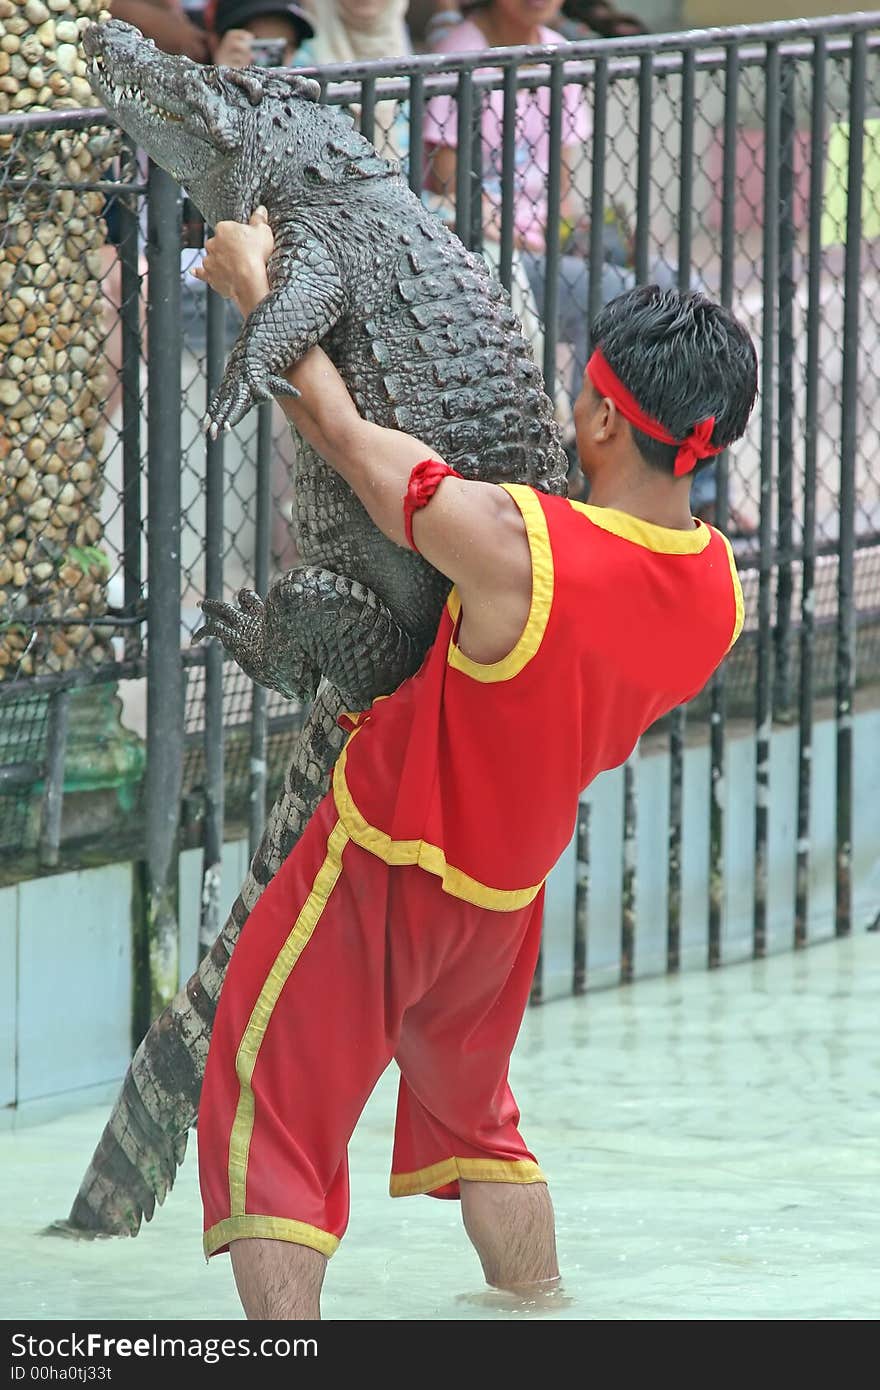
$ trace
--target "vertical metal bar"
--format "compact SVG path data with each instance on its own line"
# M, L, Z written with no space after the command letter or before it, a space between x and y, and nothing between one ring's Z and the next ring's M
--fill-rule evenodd
M424 80L421 73L411 73L409 85L409 166L408 173L410 190L420 198L423 189L424 157L423 125L424 121Z
M256 487L255 588L263 598L268 590L271 558L271 523L272 403L265 403L258 408ZM257 851L264 828L267 791L267 722L268 691L254 682L252 690L250 744L249 818L249 845L251 856Z
M637 195L635 249L635 270L637 283L642 284L647 283L649 272L649 244L651 189L651 167L653 120L652 104L653 94L653 54L647 53L640 58L639 77L639 109L637 163Z
M470 250L472 176L471 161L473 148L471 134L473 127L474 108L472 70L463 69L459 75L457 98L457 133L456 188L455 192L456 206L455 233Z
M588 956L588 930L590 871L590 803L580 803L578 808L576 857L577 865L573 975L573 993L578 994L585 993L587 986Z
M721 242L721 274L720 295L722 304L730 309L733 299L735 256L737 178L736 173L736 157L738 130L738 107L740 58L738 45L732 44L727 50L725 64L725 97L724 101ZM723 504L726 509L727 498L725 493Z
M794 927L794 943L797 948L806 945L808 936L811 796L813 748L813 686L815 631L816 489L817 484L821 269L822 265L821 227L824 195L824 147L827 44L825 34L816 35L813 52L808 245L808 299L806 333L803 530L802 547L802 581L799 653L800 659L796 868Z
M204 746L205 762L203 867L198 946L200 958L210 949L220 930L222 856L225 802L224 787L223 647L217 639L208 643L205 655L205 687ZM224 522L224 437L222 433L216 440L206 437L205 450L205 592L210 597L221 598L223 590ZM206 406L222 379L225 354L225 301L209 289L206 312Z
M468 245L474 251L482 252L484 237L483 214L483 137L482 133L483 103L489 99L489 94L478 91L475 95L472 122L470 133L471 201L471 221Z
M712 969L721 963L721 937L723 926L725 875L724 839L726 734L726 664L722 663L713 678L710 689L710 759L708 965ZM733 44L726 53L722 183L720 300L726 308L731 308L733 292L733 272L735 263L737 110L739 68L739 50ZM728 455L726 450L715 459L716 523L723 534L726 528L728 509Z
M796 60L788 59L781 69L779 251L778 475L776 489L778 516L776 613L774 631L774 665L773 704L774 718L790 715L792 702L791 631L793 588L793 554L794 495L793 488L794 445L794 309L796 289L794 275L795 230L794 217L795 100Z
M508 292L511 286L514 236L514 185L517 108L516 67L511 64L506 67L504 74L503 103L501 191L502 195L500 241L500 280Z
M773 448L775 416L774 380L775 358L775 310L778 281L780 138L780 65L777 41L767 42L765 81L765 180L763 214L763 311L762 315L760 525L757 679L756 686L756 799L753 951L756 958L765 955L767 926L769 771L771 727L771 593L773 553L772 512Z
M636 772L639 755L638 744L623 766L624 790L622 901L621 922L621 959L620 980L622 984L631 983L634 977L634 963L637 920L637 805Z
M670 786L668 836L667 924L667 971L674 974L680 966L682 875L683 784L684 770L684 742L685 720L683 707L679 706L670 713Z
M145 919L150 980L150 1006L154 1018L173 997L178 984L177 859L184 740L182 664L180 654L180 448L181 346L180 280L181 191L168 174L151 163L149 174L147 250L149 271L148 318L148 592L146 812Z
M543 941L540 945L531 987L529 999L529 1004L533 1006L543 1003Z
M677 971L680 963L684 758L686 722L686 708L680 705L670 714L670 810L668 840L667 971ZM695 70L693 52L688 52L684 58L682 85L682 124L680 150L679 227L678 255L679 267L679 288L689 289L692 240L691 222L693 195L694 102ZM647 210L643 219L640 211L637 219L645 222L640 251L637 220L637 278L641 284L648 279L648 252L647 235L648 217ZM642 138L642 112L647 103L642 88L644 73L640 72L640 143ZM642 172L640 147L638 208L642 208ZM650 190L650 161L644 178Z
M690 289L692 253L693 186L695 89L695 51L689 48L683 55L682 82L681 131L680 139L678 269L679 288L684 292Z
M866 78L866 32L853 34L850 81L849 136L844 284L841 470L839 506L839 550L836 698L836 762L837 766L835 931L838 936L851 932L852 763L853 753L852 711L855 674L854 544L855 538L855 470L858 406L859 318Z
M375 137L376 79L372 77L366 77L362 80L359 127L360 132L368 141L373 142Z
M49 708L46 766L42 810L39 860L43 867L54 867L58 863L60 846L65 760L68 730L70 690L58 690L50 697Z
M559 221L561 188L563 75L563 67L558 59L551 64L550 83L550 107L548 133L549 155L547 186L547 210L546 245L544 271L545 275L544 351L543 366L545 389L552 400L556 398L556 357L558 333L560 237Z
M139 226L137 213L132 204L136 195L119 196L117 200L120 235L119 253L121 269L121 368L122 410L121 442L122 456L123 600L125 615L133 615L140 600L142 588L141 550L142 538L141 493L142 468L140 426L141 417L140 384L141 350L139 254ZM142 634L138 625L126 626L124 637L124 655L126 660L136 659L142 651ZM133 162L136 154L127 136L123 146Z
M607 59L596 58L594 82L590 216L589 275L589 315L591 328L602 306L602 273L604 256L603 243L604 221L607 123L608 81Z

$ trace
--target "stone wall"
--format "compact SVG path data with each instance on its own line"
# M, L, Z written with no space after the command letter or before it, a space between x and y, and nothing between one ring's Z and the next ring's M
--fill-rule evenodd
M98 127L91 130L0 134L0 679L102 663L109 657L107 642L82 621L103 613L110 560L101 547L102 531L98 513L102 488L103 404L106 393L104 300L100 284L107 267L104 195L67 186L99 179L106 169L116 137ZM95 106L78 37L83 28L102 11L98 0L0 0L0 115Z

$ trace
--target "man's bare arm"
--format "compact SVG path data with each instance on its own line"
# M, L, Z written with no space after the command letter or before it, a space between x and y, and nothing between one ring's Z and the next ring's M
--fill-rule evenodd
M531 559L522 516L508 494L495 485L447 477L429 504L414 514L413 535L420 553L458 586L466 612L465 625L475 659L492 661L510 649L525 624L531 592ZM398 545L406 545L403 503L412 469L419 461L440 456L417 438L363 420L335 366L320 348L313 348L285 374L301 396L280 398L279 405L304 438L352 488L379 529ZM255 212L250 227L222 222L209 242L202 267L195 274L231 299L245 316L269 293L266 264L274 243L265 219ZM491 630L498 653L483 656Z

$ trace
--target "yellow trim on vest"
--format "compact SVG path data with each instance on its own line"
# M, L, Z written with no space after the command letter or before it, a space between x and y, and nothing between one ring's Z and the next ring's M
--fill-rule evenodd
M214 1225L203 1235L203 1251L207 1258L232 1241L243 1238L262 1238L280 1240L307 1246L320 1252L329 1258L334 1254L340 1243L339 1238L319 1228L290 1219L256 1215L240 1215L225 1219Z
M704 522L687 531L659 526L618 510L569 500L569 506L586 516L596 526L653 552L667 554L690 554L702 552L710 542L711 530Z
M532 569L532 592L529 613L524 629L512 650L504 657L494 663L480 663L464 655L455 643L454 637L450 639L447 661L450 666L482 683L493 683L511 679L520 673L539 649L548 621L554 592L554 569L546 517L534 491L527 486L501 484L512 498L523 516L530 550ZM454 626L460 614L461 600L454 587L446 601Z
M482 883L449 864L441 848L421 840L393 840L387 833L367 823L353 800L344 774L349 745L360 730L355 730L336 762L333 774L334 799L341 822L351 840L390 866L417 866L441 879L444 890L452 896L482 908L502 912L518 910L534 901L543 885L543 880L538 885L518 890L500 890Z
M731 649L739 637L743 629L745 612L743 595L732 547L727 537L723 533L718 532L726 548L733 586L735 603L735 615L733 633L727 651Z
M316 876L312 889L275 961L261 990L238 1048L235 1066L241 1088L230 1138L228 1171L229 1175L230 1219L246 1218L246 1189L249 1149L254 1125L255 1099L251 1084L259 1052L276 1003L289 976L314 930L341 872L341 856L349 837L339 822L328 837L326 856Z
M547 1183L546 1177L535 1162L528 1160L510 1160L463 1158L453 1157L412 1173L391 1175L389 1190L392 1197L400 1197L427 1193L460 1179L475 1181L512 1183L520 1184Z

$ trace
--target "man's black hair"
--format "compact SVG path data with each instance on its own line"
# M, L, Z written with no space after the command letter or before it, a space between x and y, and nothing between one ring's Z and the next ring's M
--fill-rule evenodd
M700 293L665 290L653 285L637 287L611 300L598 314L592 328L592 347L601 349L608 363L644 411L665 427L676 440L683 440L697 424L711 416L716 417L711 443L725 447L743 435L757 395L757 358L752 339L741 323L727 310ZM632 426L632 438L647 464L672 474L677 446L656 440ZM712 463L711 458L697 464L696 472Z

